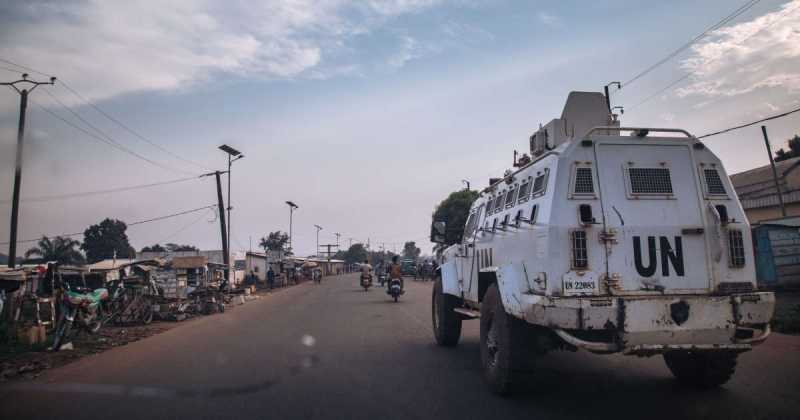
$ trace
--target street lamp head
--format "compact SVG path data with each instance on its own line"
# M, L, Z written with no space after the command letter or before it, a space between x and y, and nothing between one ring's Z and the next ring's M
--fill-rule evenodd
M292 208L298 208L300 207L291 201L286 201L286 204L290 206Z
M314 226L319 230L323 230L324 229L320 226L315 224Z
M235 157L241 155L241 152L225 144L222 145L217 148Z

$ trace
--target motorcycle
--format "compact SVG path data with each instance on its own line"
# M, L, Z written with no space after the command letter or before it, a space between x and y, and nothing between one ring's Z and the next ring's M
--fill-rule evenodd
M402 290L401 283L400 279L393 278L395 279L391 279L389 286L389 290L387 292L394 300L394 302L398 302L398 299L400 295L404 294L404 291Z
M372 277L363 275L361 277L361 285L364 289L366 293L372 285Z
M91 334L97 333L105 321L102 302L110 297L107 289L101 288L93 290L86 288L78 288L72 289L68 282L59 282L58 289L60 296L58 321L57 321L52 351L58 351L61 347L70 337L74 326Z
M387 279L387 274L384 272L379 274L379 278L380 286L383 287L384 287Z

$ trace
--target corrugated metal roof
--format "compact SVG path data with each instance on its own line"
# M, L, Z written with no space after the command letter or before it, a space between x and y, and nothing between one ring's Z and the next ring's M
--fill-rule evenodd
M774 182L772 172L770 165L760 167L741 172L730 176L731 181L738 192L741 187L751 186L757 184L770 182ZM779 177L783 177L798 166L800 166L800 156L782 161L776 163L776 167Z
M205 256L186 256L184 257L174 257L172 260L172 267L176 269L181 269L194 268L205 267L208 262L208 258Z
M99 271L117 269L121 268L122 266L129 265L135 261L131 259L107 259L85 266L91 271Z

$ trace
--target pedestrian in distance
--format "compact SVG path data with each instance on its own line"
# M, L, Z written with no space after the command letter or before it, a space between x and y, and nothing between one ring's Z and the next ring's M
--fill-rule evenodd
M274 287L275 274L273 270L272 265L270 265L266 274L267 279L267 283L268 289L272 290Z

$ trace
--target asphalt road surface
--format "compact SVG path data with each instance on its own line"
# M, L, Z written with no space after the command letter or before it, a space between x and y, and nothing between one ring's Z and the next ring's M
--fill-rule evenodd
M47 372L35 381L8 384L0 388L0 419L50 418L143 419L259 418L264 419L399 419L622 418L770 418L800 418L800 338L776 334L756 350L740 357L739 369L733 380L723 388L704 392L677 386L660 357L642 358L555 352L540 359L538 386L529 393L506 399L490 395L479 374L478 321L465 322L462 341L456 349L439 348L434 344L430 324L430 283L420 284L406 279L407 293L395 304L379 287L366 293L358 287L356 275L325 279L321 285L306 284L290 288L219 315L202 318L166 332Z

